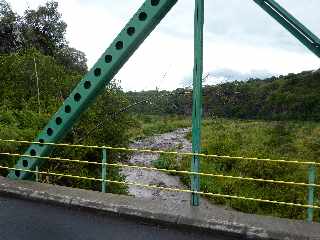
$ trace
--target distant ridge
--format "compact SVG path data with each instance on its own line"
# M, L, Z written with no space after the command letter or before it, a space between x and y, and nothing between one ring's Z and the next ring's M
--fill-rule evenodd
M314 70L313 73L320 74L320 67L318 70Z
M203 116L210 116L228 118L253 119L284 120L297 120L320 121L320 69L304 71L297 74L291 73L285 76L272 77L262 80L258 78L245 81L236 81L204 86L203 91ZM130 92L126 94L131 102L138 102L147 99L153 99L151 104L144 104L136 106L133 110L137 113L152 114L173 114L190 115L192 112L192 91L189 89L178 89L172 92L164 91L160 93L156 91L142 92Z

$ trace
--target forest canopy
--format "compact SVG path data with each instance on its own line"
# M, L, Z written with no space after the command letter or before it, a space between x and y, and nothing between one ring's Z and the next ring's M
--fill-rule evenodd
M265 79L252 79L245 81L240 81L228 82L210 86L203 87L203 113L205 117L214 117L246 119L285 120L297 120L320 121L320 70L317 71L307 71L297 74L293 74ZM132 111L144 114L159 114L164 115L168 114L191 115L192 109L192 89L186 88L182 88L174 91L153 91L131 92L127 92L130 101L135 102L143 101L143 99L148 99L147 104L136 105Z
M21 16L14 12L8 2L4 0L0 0L0 54L7 54L14 53L34 48L44 55L53 57L58 63L63 65L67 68L84 74L87 70L87 60L85 54L82 52L69 46L66 37L67 24L63 20L61 15L58 10L58 3L54 1L49 1L44 5L35 10L31 9L27 9L22 16Z

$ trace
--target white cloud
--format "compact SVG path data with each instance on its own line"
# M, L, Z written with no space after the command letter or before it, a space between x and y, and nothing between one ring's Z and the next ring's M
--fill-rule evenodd
M224 0L206 1L205 61L204 72L210 72L216 69L231 69L241 72L248 72L264 70L278 74L283 74L305 70L319 68L319 59L306 49L277 24L269 16L254 5L252 1L236 0L230 0L226 5ZM161 88L172 89L180 86L182 80L192 75L193 59L193 8L194 0L180 0L160 25L128 62L115 78L122 79L122 85L125 90L135 90ZM143 0L124 0L120 1L108 0L59 0L60 8L64 20L68 23L67 36L70 45L85 52L88 58L90 67L98 59L114 38L143 2ZM320 34L320 17L316 10L320 8L320 0L304 0L298 1L280 0L281 3L306 23L315 33ZM26 7L26 0L11 0L11 5L21 14ZM34 8L45 1L41 0L28 0L30 7ZM166 78L162 77L167 72Z

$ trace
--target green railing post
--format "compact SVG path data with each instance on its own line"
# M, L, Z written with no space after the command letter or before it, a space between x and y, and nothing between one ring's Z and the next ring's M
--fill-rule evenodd
M309 166L308 175L308 183L311 184L315 184L316 178L316 167L315 165L311 165ZM308 205L314 205L314 204L315 198L314 200L315 187L313 186L309 186L308 189ZM309 223L313 222L314 212L314 208L308 208L307 213L307 220Z
M192 127L192 149L193 153L201 153L201 129L202 107L202 86L203 64L203 36L204 14L204 0L195 0L194 32L194 59L193 82L193 104ZM200 180L199 175L192 175L191 178L191 191L200 191ZM191 164L191 172L199 172L200 162L199 156L193 156ZM199 206L199 194L193 193L192 192L191 201L192 206Z
M108 160L107 150L104 148L103 147L102 154L102 165L101 169L102 171L101 175L103 180L102 182L101 189L102 187L102 192L106 194L107 184L105 180L107 180L107 158Z
M39 182L39 167L40 166L36 165L36 170L35 168L36 172L36 177L35 175L36 179L36 182Z

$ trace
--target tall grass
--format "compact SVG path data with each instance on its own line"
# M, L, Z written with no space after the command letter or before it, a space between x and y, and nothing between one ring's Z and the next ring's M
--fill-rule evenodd
M175 115L160 116L154 115L135 115L134 117L136 120L136 125L131 129L129 133L131 140L139 139L154 135L156 134L160 134L173 131L180 128L186 128L191 127L191 118Z
M320 162L320 124L313 122L275 122L240 120L215 119L213 120L205 120L202 129L202 152L208 154L265 158L294 160L303 161L315 161ZM299 182L308 182L308 165L302 165L282 163L262 162L250 160L243 160L212 158L201 158L201 172L237 176ZM281 184L267 183L207 177L201 177L201 190L207 192L226 194L288 202L307 204L307 198L308 188L299 186ZM244 200L229 200L222 198L215 197L209 199L217 204L223 204L243 212L272 215L282 217L298 219L306 219L306 209L266 203L262 203ZM190 170L190 158L185 158L181 160L163 155L156 164L159 166L173 169L186 170ZM189 185L190 181L188 176L182 176L181 178L185 184ZM316 190L317 195L315 199L319 199L320 190ZM315 219L319 217L319 211L315 211L316 213ZM317 184L320 184L320 178L317 178ZM316 200L315 204L319 205L320 201ZM191 132L187 137L191 140Z

